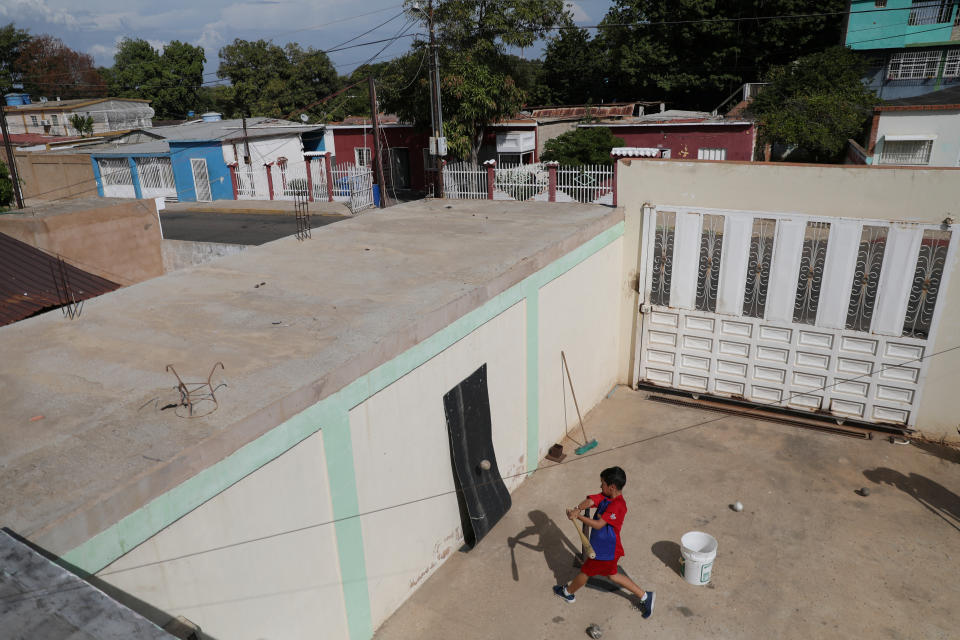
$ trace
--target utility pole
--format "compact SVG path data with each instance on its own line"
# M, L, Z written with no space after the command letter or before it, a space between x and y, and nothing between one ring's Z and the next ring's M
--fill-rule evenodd
M373 76L368 76L368 82L371 106L373 137L373 150L374 158L373 162L375 173L376 181L380 188L380 208L385 208L387 196L386 183L384 175L380 144L380 132L378 112L378 105L376 95L375 81Z
M247 165L247 170L249 170L251 162L246 119L246 115L242 115L242 124L244 135L243 139L244 143L244 152L245 156L244 160L244 164Z
M20 185L17 168L11 144L7 125L5 108L0 105L0 129L4 139L4 143L9 164L9 170L16 202L19 209L23 209L24 205Z
M433 161L437 182L435 194L442 199L444 190L443 185L441 158L446 155L446 140L443 136L443 128L440 90L439 67L433 17L433 11L432 0L429 0L427 13L430 41L430 66L429 70L432 132L430 151Z

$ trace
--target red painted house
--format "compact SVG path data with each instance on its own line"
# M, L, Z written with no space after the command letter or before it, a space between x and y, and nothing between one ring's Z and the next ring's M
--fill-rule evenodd
M416 129L413 125L400 122L395 115L380 115L381 143L383 148L384 170L394 189L424 190L426 185L425 174L428 159L429 131ZM336 163L352 163L369 167L373 154L373 129L369 118L350 117L341 122L328 124L325 128L333 133L333 145L332 152Z
M577 127L605 127L610 129L614 135L624 140L624 146L667 149L671 158L743 161L753 161L757 131L754 123L747 120L729 119L700 112L668 111L643 116L589 123L582 123Z

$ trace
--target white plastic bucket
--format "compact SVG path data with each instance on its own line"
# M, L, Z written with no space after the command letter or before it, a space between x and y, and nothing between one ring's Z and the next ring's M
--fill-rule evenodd
M683 535L681 539L681 572L686 582L693 585L706 585L710 580L718 546L717 540L709 534L697 531L692 531Z

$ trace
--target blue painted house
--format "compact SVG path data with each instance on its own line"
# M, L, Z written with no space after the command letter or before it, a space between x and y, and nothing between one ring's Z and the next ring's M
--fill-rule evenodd
M236 186L230 170L231 162L260 170L277 162L304 162L304 151L314 154L325 149L323 127L265 118L222 120L217 113L207 113L200 121L136 131L109 144L85 148L90 154L99 194L106 197L151 198L161 197L183 201L209 201L236 198Z

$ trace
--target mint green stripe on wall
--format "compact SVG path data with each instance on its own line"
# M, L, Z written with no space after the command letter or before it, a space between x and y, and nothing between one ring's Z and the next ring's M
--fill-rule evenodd
M327 465L346 611L351 638L364 640L372 636L373 629L354 464L349 425L349 410L451 346L518 302L526 299L527 443L527 469L533 471L539 460L539 289L622 237L624 222L613 226L413 347L266 433L229 456L127 516L111 527L65 554L63 560L89 573L97 572L191 511L282 454L322 428Z
M526 302L526 377L527 427L527 472L535 471L539 461L539 291L540 285L527 287Z

